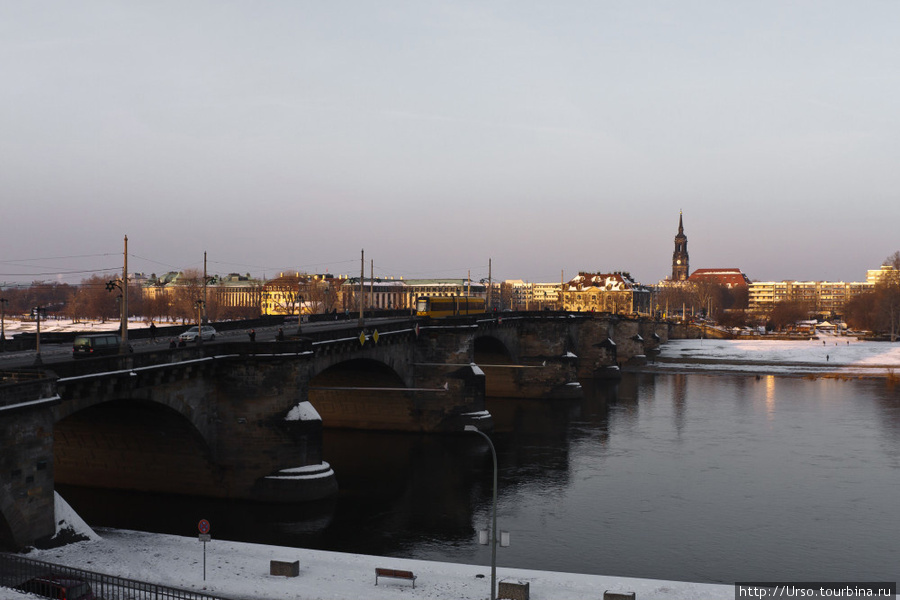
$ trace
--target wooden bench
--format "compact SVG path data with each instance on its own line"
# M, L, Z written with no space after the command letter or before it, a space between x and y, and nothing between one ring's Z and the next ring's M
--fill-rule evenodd
M411 571L393 569L379 568L375 569L376 574L375 585L378 585L378 577L385 577L408 580L412 581L413 587L414 589L416 577Z

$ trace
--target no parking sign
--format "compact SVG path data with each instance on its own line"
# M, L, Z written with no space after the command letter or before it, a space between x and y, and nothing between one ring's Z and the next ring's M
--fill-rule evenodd
M210 525L209 521L205 519L201 519L198 524L198 528L200 532L199 539L203 544L203 580L206 581L206 543L210 541L211 537L208 533L210 529Z

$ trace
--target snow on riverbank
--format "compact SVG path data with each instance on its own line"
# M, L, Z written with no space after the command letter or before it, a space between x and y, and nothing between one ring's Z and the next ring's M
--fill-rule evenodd
M118 331L120 327L120 320L112 319L104 321L74 321L70 319L59 319L51 318L41 320L41 333L80 332L95 332ZM36 333L37 323L33 321L12 320L7 318L4 323L4 333L9 338L19 333ZM128 329L139 329L150 326L148 322L141 320L129 320Z
M672 340L662 346L657 363L649 365L659 370L725 370L743 372L762 372L778 374L813 374L847 376L887 376L895 373L900 375L900 343L858 341L854 338L820 335L819 339L796 341L753 339L720 340L716 339Z
M129 578L196 590L237 599L266 599L330 600L357 598L459 600L488 598L490 591L490 567L485 565L466 565L330 552L216 540L214 536L206 548L206 581L203 581L203 544L195 537L183 537L123 530L99 529L96 535L62 501L58 518L90 539L51 550L32 550L28 556L40 560ZM640 600L668 599L673 600L731 600L734 596L733 586L546 572L499 567L497 571L498 581L528 582L532 599L602 598L604 591L633 591ZM375 567L411 570L417 577L415 587L402 580L383 579L375 586ZM269 575L270 560L300 562L300 575L296 579ZM22 600L24 596L11 590L0 590L0 597Z
M76 543L59 549L29 553L34 558L125 577L207 592L233 598L273 599L292 598L300 600L371 598L394 599L398 598L447 600L481 599L489 597L490 567L348 554L213 540L207 544L207 581L203 581L203 545L194 537L182 537L121 530L98 530L103 540ZM498 568L498 580L529 582L532 599L602 598L604 590L634 591L639 599L733 599L733 586L659 581ZM411 570L417 577L415 589L406 581L383 579L375 586L375 567ZM300 575L294 579L269 575L270 560L300 561Z

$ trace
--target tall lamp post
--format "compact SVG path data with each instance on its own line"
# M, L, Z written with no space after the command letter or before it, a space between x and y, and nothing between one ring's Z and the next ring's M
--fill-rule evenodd
M125 280L116 279L110 280L106 283L106 288L108 292L121 291L116 300L119 304L120 316L120 354L125 354L127 347L127 284Z
M487 441L492 453L493 463L493 490L492 513L491 552L491 589L490 600L496 600L496 553L498 540L497 539L497 498L498 466L496 450L489 436L473 425L466 425L463 431L468 432L476 433L484 437Z
M202 321L203 309L205 302L201 299L195 300L195 304L197 308L197 320L198 334L197 341L198 345L202 345L203 341L202 328Z
M43 364L41 355L40 342L40 327L41 317L46 313L46 307L37 306L32 309L32 314L36 319L36 353L34 365L39 366Z
M0 352L5 351L5 308L8 304L8 299L4 298L0 298Z

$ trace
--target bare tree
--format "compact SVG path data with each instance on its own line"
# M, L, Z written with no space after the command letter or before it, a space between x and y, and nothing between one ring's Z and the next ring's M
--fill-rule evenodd
M770 314L769 322L769 326L777 330L781 330L790 325L795 324L803 320L808 319L810 312L810 308L807 303L796 300L782 300L784 301L776 302Z
M96 319L100 320L115 319L120 318L120 304L121 292L118 288L111 290L107 287L108 283L112 278L108 276L94 275L86 279L82 280L77 290L73 295L65 313L74 320L85 319Z
M194 322L197 318L197 307L196 302L202 299L202 285L203 277L202 272L196 269L190 269L181 273L176 281L173 298L170 307L170 313L173 317L182 319L182 322Z
M325 313L332 312L339 304L339 289L344 280L326 279L311 279L300 285L300 293L304 307L308 312L315 313Z
M895 270L900 271L900 251L895 251L894 253L887 257L883 263L883 265L892 266Z
M876 295L880 330L889 333L891 342L896 341L898 336L898 329L900 329L900 282L895 278L891 278L876 285Z

